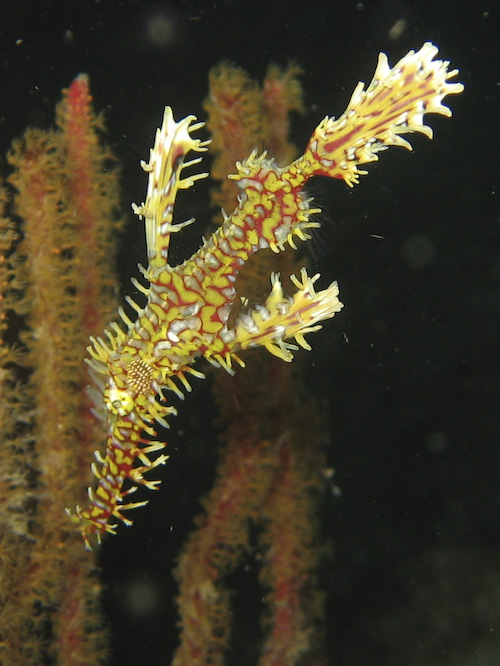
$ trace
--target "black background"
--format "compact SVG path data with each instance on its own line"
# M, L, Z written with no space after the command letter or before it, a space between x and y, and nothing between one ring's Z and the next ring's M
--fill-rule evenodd
M285 65L291 58L303 66L307 113L294 122L293 142L302 147L322 116L342 113L357 81L370 81L379 50L387 53L392 64L409 50L432 40L459 71L466 92L446 99L454 117L429 116L436 138L412 137L413 154L398 148L387 151L353 191L340 182L316 181L311 188L323 210L323 229L312 242L311 272L322 272L323 286L338 278L345 309L310 339L314 349L308 356L308 381L328 425L329 463L337 471L320 513L325 534L334 544L335 556L320 574L328 596L328 663L344 666L362 664L497 664L500 660L500 572L499 407L500 213L498 205L500 132L499 2L400 1L216 2L47 2L16 2L3 9L0 24L1 71L0 155L29 124L49 126L61 91L81 72L89 73L97 110L105 109L108 140L122 164L123 206L129 218L121 262L124 293L134 293L127 281L144 257L142 230L129 209L130 201L141 202L147 185L138 160L146 158L166 103L172 106L177 120L192 112L202 119L209 69L226 58L261 79L270 61ZM163 487L135 517L134 527L105 542L100 556L106 583L105 604L113 630L112 665L167 664L176 639L175 587L169 571L199 506L198 499L211 486L216 444L209 382L197 383L168 434L170 461L162 471ZM183 259L196 248L210 218L202 185L191 194L187 216L195 214L200 222L175 243L174 258ZM257 612L249 611L247 640L253 640ZM255 574L251 561L240 574L251 582ZM256 663L247 651L233 663ZM391 30L399 20L403 31L396 38Z

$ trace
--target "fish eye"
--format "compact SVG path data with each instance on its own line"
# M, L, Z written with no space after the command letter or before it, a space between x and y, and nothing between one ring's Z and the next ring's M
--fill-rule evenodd
M130 394L126 391L114 388L109 390L109 393L107 397L106 404L107 409L118 416L125 416L133 411L134 407L134 401Z

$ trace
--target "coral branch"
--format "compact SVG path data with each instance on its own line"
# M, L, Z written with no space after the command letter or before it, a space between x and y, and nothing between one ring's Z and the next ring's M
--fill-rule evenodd
M87 76L80 76L66 92L57 110L59 130L49 132L29 128L21 140L15 141L8 159L15 170L8 180L15 190L11 211L20 219L21 242L6 254L8 291L3 304L20 318L22 327L17 339L22 353L1 349L11 363L9 370L15 373L15 380L9 377L6 389L12 400L20 393L26 413L13 409L11 429L5 429L4 457L8 466L16 460L15 451L23 450L24 473L30 480L30 512L17 542L7 528L3 533L3 546L18 552L15 561L6 555L10 585L10 607L0 614L0 631L4 664L59 663L65 666L99 663L103 653L104 637L99 611L99 587L94 559L74 542L63 509L69 499L81 500L88 482L88 457L96 447L98 426L89 415L89 402L83 390L87 381L82 355L88 335L102 328L114 305L113 294L116 282L113 275L114 243L119 222L116 216L118 184L115 170L105 169L111 156L99 146L98 124L91 110ZM5 495L10 516L14 516L18 493L12 481ZM8 337L14 337L18 331L11 330ZM33 616L39 620L31 627Z

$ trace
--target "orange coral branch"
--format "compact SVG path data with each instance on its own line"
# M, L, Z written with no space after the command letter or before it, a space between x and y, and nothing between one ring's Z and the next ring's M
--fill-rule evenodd
M26 424L26 415L17 412L13 431L24 433L24 447L34 451L34 457L25 456L34 468L31 478L34 511L17 543L5 532L8 546L20 550L17 569L12 570L12 599L18 602L0 616L0 634L4 651L2 663L40 663L43 659L69 666L97 664L102 657L103 635L98 608L99 587L93 556L84 554L72 538L63 509L69 498L82 498L88 474L87 458L96 447L96 425L89 417L89 405L83 389L88 380L82 356L88 335L102 325L113 306L113 246L116 233L117 172L103 170L110 154L99 146L96 120L91 109L87 77L81 76L71 85L57 111L59 130L50 132L29 128L22 139L15 142L8 158L15 171L8 180L15 189L12 208L21 221L22 242L6 258L10 267L9 288L21 298L10 298L8 305L26 323L18 338L25 350L21 360L30 370L28 378L20 369L19 376L25 380L23 391L32 421ZM49 630L53 641L46 645L41 641ZM30 624L35 610L40 620L33 628ZM7 497L7 505L15 505L13 490ZM9 461L13 455L7 448Z
M176 577L179 581L180 645L174 656L173 666L190 666L195 663L206 664L222 664L229 641L231 630L229 619L231 615L229 592L224 583L223 576L234 569L243 553L248 549L248 519L257 518L273 477L275 457L272 445L266 441L256 445L254 439L240 439L225 452L217 482L207 498L203 501L205 513L196 519L196 528L188 542L176 571Z

